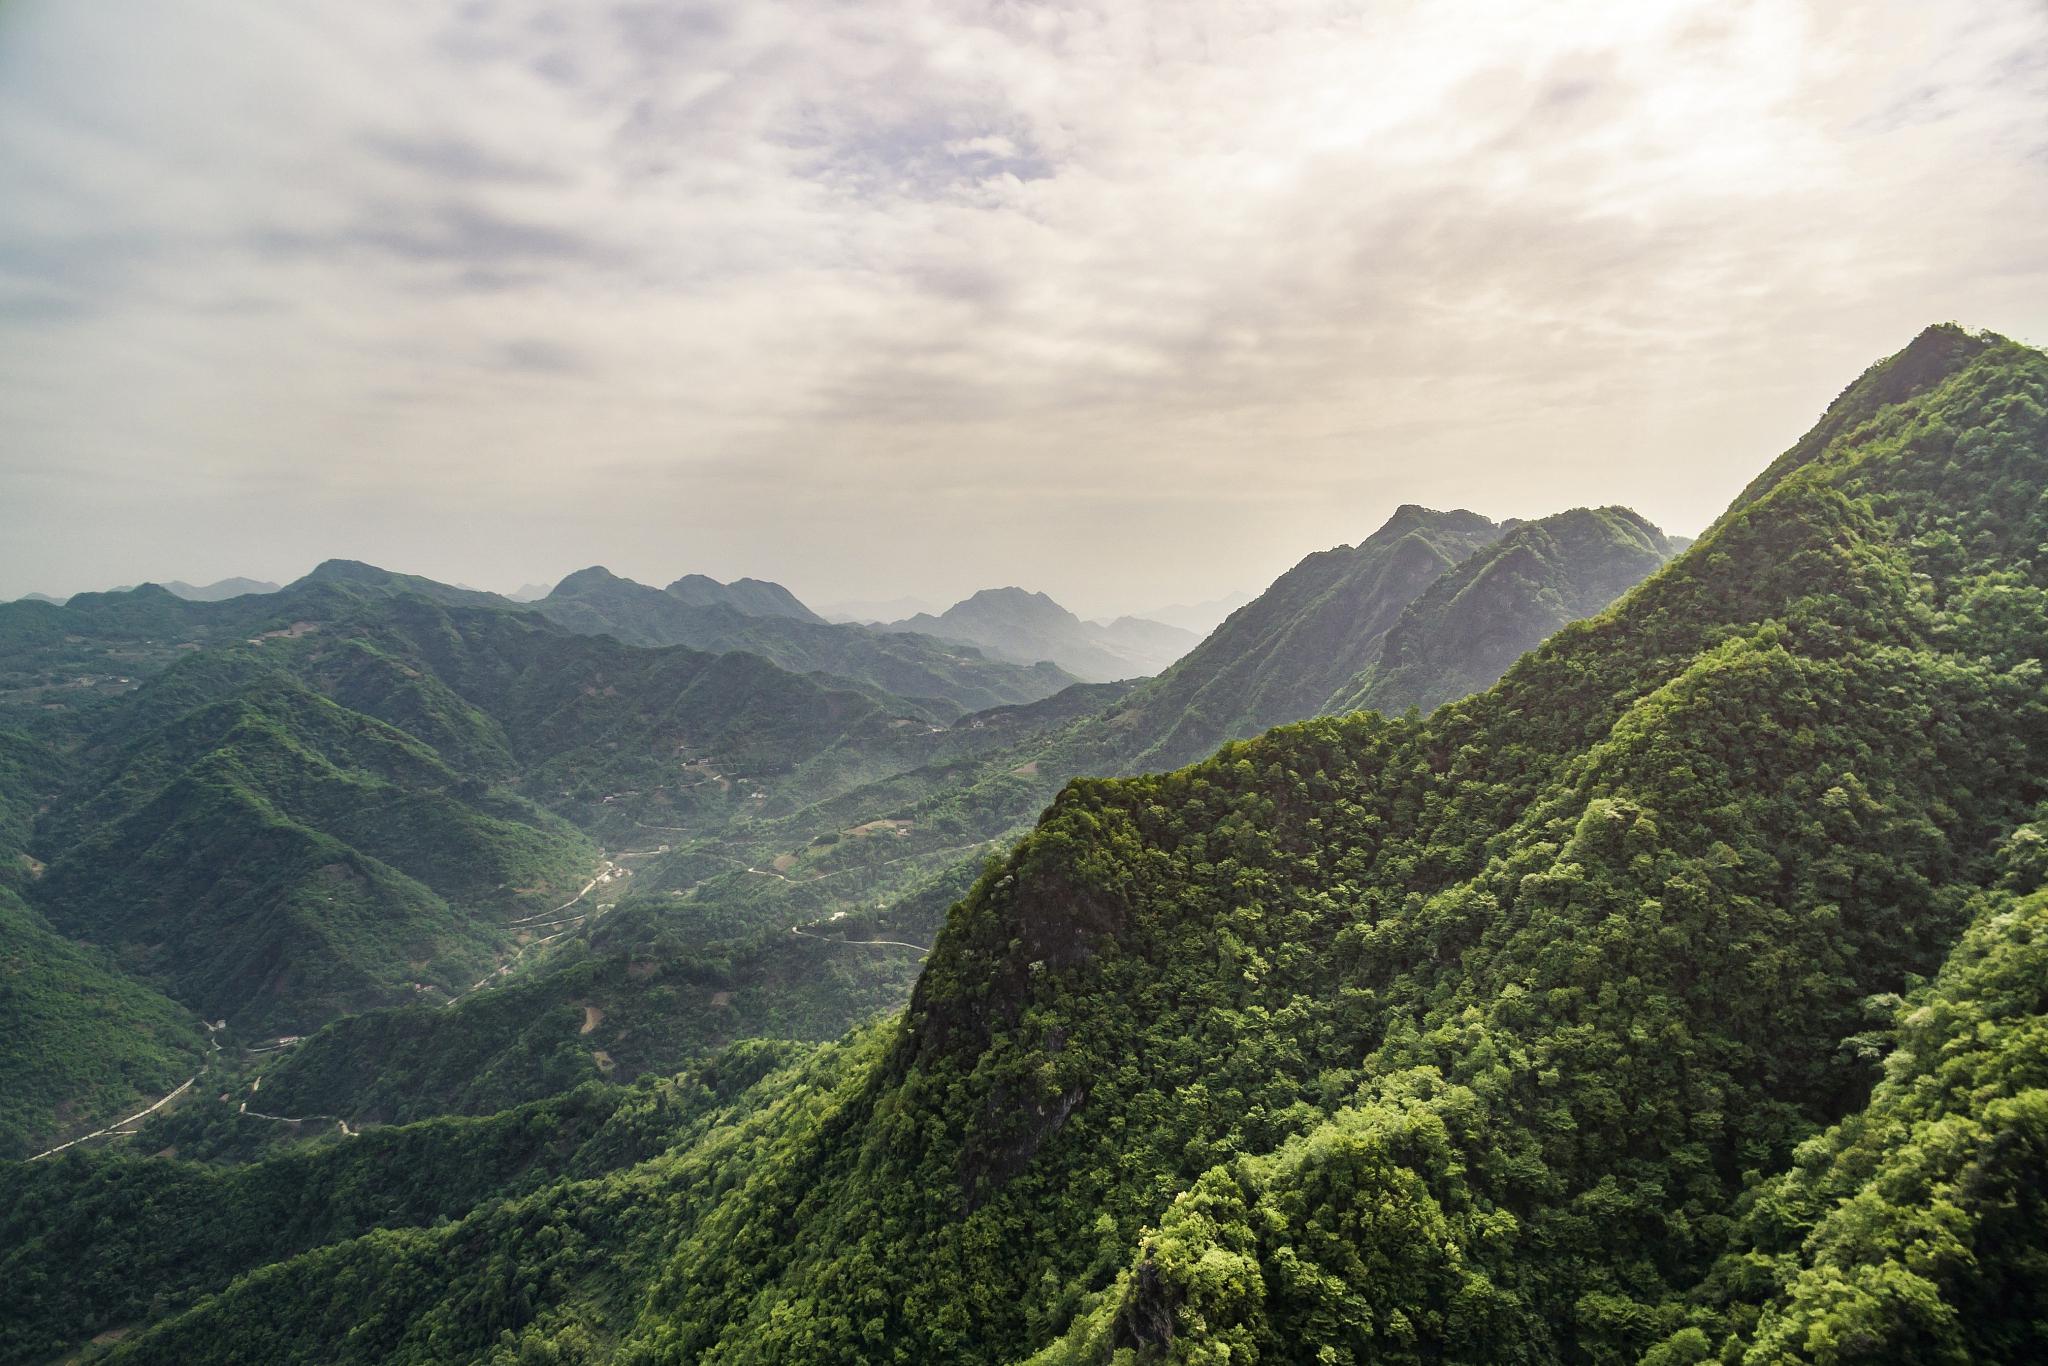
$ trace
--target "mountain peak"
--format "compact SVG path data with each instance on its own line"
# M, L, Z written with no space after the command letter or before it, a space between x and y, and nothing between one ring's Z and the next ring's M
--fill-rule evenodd
M2010 344L2009 339L1988 331L1972 332L1951 321L1925 327L1906 347L1869 367L1837 397L1813 427L1744 489L1721 520L1764 495L1794 471L1819 456L1838 437L1868 421L1884 409L1934 389L1990 349Z
M554 588L553 595L570 595L629 581L622 579L604 566L594 565L565 576Z
M1443 511L1412 503L1403 503L1368 539L1404 534L1422 528L1442 529L1463 535L1497 533L1501 528L1486 517L1466 509Z
M773 581L743 577L725 584L705 574L693 573L682 576L671 583L663 591L693 606L723 606L754 617L785 617L813 623L824 621L784 586Z
M330 558L319 563L298 582L305 583L338 583L386 580L392 576L392 572L358 560L338 558Z
M972 603L992 604L1001 603L1031 604L1058 608L1059 604L1043 592L1028 590L1013 585L978 590L956 607Z

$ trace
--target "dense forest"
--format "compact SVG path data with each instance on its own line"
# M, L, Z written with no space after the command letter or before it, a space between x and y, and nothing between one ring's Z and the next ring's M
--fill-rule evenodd
M101 972L102 1018L150 1041L77 1083L149 1090L206 1050L203 1094L143 1122L131 1143L0 1166L1 1358L165 1361L1152 1363L2022 1361L2048 1354L2048 525L2048 354L1944 325L1868 371L1690 547L1611 507L1518 523L1404 507L1378 536L1307 560L1158 678L952 716L863 682L794 674L754 655L636 646L456 595L335 573L264 599L16 604L20 670L70 668L84 645L43 614L76 611L143 662L63 712L25 707L0 752L1 899L31 949L7 1008L59 1042L91 1028L31 989L52 972ZM172 912L218 926L372 924L330 962L431 974L422 933L456 966L506 964L506 986L346 1017L271 1060L180 1027L175 1001L244 1011L243 1033L284 1020L237 953L207 960ZM592 866L613 877L540 964L499 928L566 899ZM224 880L180 814L205 797L205 839L261 840L260 878ZM310 909L338 863L386 902ZM856 895L805 884L866 869ZM620 844L663 825L666 849Z

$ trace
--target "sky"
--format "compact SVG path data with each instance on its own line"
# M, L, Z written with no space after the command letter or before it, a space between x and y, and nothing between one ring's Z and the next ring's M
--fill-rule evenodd
M332 555L504 591L596 563L659 585L687 572L779 579L808 600L957 598L985 585L1024 584L1091 616L1257 589L1310 550L1360 540L1405 501L1508 517L1623 502L1675 532L1696 533L1864 367L1945 319L2048 344L2048 7L2042 0L1570 0L1542 5L1393 0L543 2L539 0L0 0L0 598L156 579L291 578Z

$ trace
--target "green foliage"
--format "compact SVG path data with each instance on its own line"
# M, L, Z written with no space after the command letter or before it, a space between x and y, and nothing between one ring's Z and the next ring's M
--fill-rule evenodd
M659 907L623 903L591 938L548 967L447 1008L413 1006L359 1014L334 1022L278 1058L263 1076L265 1102L290 1113L338 1114L357 1121L401 1122L441 1113L481 1114L554 1093L597 1076L620 1082L672 1071L744 1038L833 1040L855 1024L899 1008L922 966L922 955L903 944L929 944L967 883L948 877L887 909L816 926L805 936L780 928L752 938L704 942L682 935Z
M96 746L107 757L38 832L54 856L32 893L58 928L109 946L193 1008L258 1031L285 1032L348 1010L412 996L430 986L452 994L481 972L523 908L548 906L595 858L594 850L563 822L459 774L407 735L282 680L264 680L142 733ZM182 681L176 668L163 681L175 691Z
M906 1034L845 1137L789 1150L809 1180L748 1190L685 1245L654 1293L642 1331L652 1360L891 1359L1010 1361L1081 1326L1080 1354L1255 1360L1275 1342L1286 1359L1411 1353L1442 1360L1684 1358L1698 1353L1686 1294L1727 1250L1752 1174L1785 1166L1810 1134L1862 1106L1872 1073L1842 1046L1868 1033L1870 999L1936 969L1971 913L1971 889L1996 874L1994 842L2030 816L2048 737L2034 614L2044 592L2034 548L2048 538L2048 426L2039 403L2048 357L2003 344L1982 352L1909 411L1886 409L1743 510L1608 614L1562 633L1488 692L1417 721L1360 717L1292 726L1174 775L1069 786L1030 839L956 910L914 997ZM1310 1151L1330 1123L1363 1125L1399 1153L1374 1175L1309 1189L1298 1219L1237 1156ZM1419 1104L1443 1123L1444 1154L1392 1139ZM1400 1270L1385 1289L1344 1261L1384 1249ZM793 1244L760 1248L745 1231L791 1220L806 1230ZM1172 1215L1177 1191L1201 1191L1201 1223Z
M0 886L0 1035L7 1043L0 1051L0 1159L20 1158L141 1109L201 1069L208 1052L204 1031L190 1014L149 988L124 977L100 953L63 939L4 886Z
M1706 1307L1682 1333L1727 1340L1720 1359L1759 1363L1780 1361L1953 1363L2031 1360L2048 1351L2048 963L2048 893L2019 899L1998 891L1979 896L1976 916L1937 978L1895 1007L1883 1077L1867 1105L1797 1150L1792 1168L1759 1188L1748 1203L1735 1243L1698 1296Z
M110 1325L161 1314L224 1287L240 1273L379 1228L422 1227L460 1216L486 1199L500 1198L578 1169L600 1154L603 1164L652 1155L641 1140L618 1141L630 1108L647 1103L617 1089L590 1085L546 1102L481 1119L444 1119L398 1129L376 1129L285 1153L253 1165L227 1167L165 1158L145 1159L105 1152L77 1153L0 1171L0 1273L8 1281L12 1310L0 1326L0 1361L40 1360ZM269 1128L265 1121L227 1114L223 1123Z
M242 1169L107 1157L0 1172L5 1265L17 1294L0 1323L0 1361L36 1360L124 1318L148 1328L107 1351L115 1362L239 1359L293 1362L602 1361L666 1247L730 1188L731 1172L757 1167L779 1135L814 1131L845 1103L836 1080L872 1067L872 1040L812 1053L789 1046L745 1045L676 1078L625 1091L597 1086L484 1120L440 1120L341 1139ZM80 1269L65 1283L50 1268L68 1261Z

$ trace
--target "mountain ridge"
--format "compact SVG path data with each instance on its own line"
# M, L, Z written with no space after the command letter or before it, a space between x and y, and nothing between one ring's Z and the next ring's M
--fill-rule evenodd
M1155 674L1199 643L1192 633L1162 624L1125 616L1108 623L1086 622L1045 594L1013 586L980 590L938 614L921 614L875 628L892 633L917 633L977 646L1014 663L1029 664L1047 660L1086 682L1109 682Z

